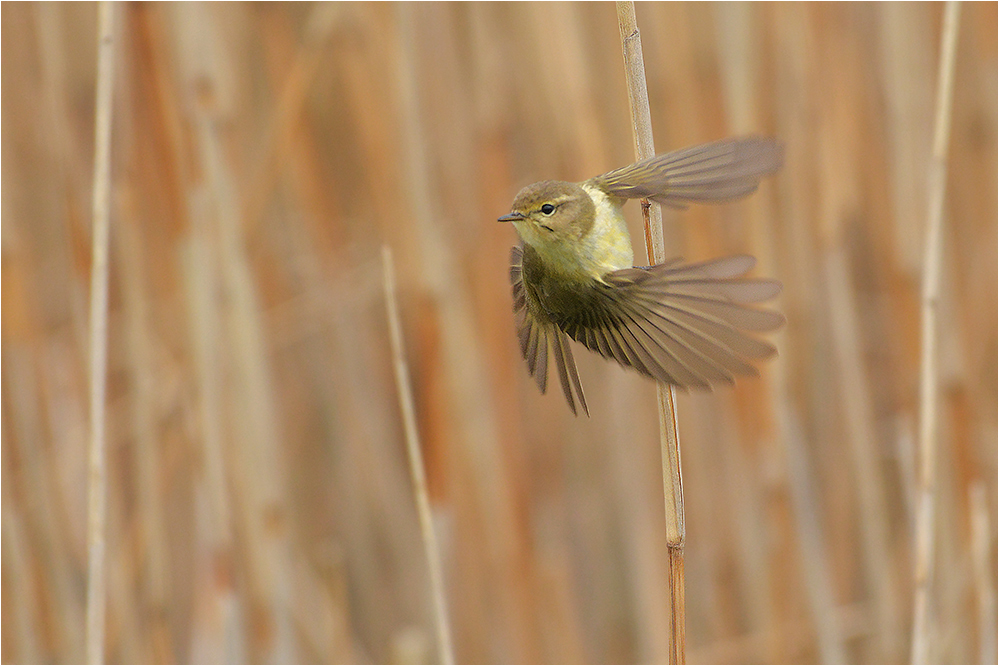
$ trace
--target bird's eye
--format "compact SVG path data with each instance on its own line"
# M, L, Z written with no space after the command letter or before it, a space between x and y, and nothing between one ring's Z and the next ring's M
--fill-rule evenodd
M547 215L551 215L555 210L555 206L549 203L545 203L547 204L542 205L541 209L540 209L543 214Z

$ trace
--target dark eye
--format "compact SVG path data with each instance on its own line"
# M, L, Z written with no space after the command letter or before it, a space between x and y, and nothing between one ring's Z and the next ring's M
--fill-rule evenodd
M555 206L549 203L545 203L547 204L542 205L541 209L540 209L543 214L547 215L551 215L555 210Z

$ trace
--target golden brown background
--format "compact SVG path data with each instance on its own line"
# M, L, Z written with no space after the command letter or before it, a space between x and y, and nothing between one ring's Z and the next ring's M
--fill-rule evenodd
M527 373L514 337L506 263L514 229L496 222L522 184L545 178L581 180L634 160L616 9L610 4L149 4L117 6L107 424L109 477L107 659L114 662L291 661L419 661L435 659L428 587L389 352L380 247L391 245L397 261L400 307L459 662L651 662L665 659L667 610L662 488L654 384L577 349L592 418L573 418L557 389L542 398ZM745 132L777 136L786 146L786 166L746 202L666 214L667 253L695 260L748 251L760 259L756 274L782 279L780 356L734 387L679 398L687 514L687 639L691 662L907 661L911 630L921 271L942 10L939 4L844 4L642 4L638 7L656 144L660 152ZM2 597L4 662L80 662L83 654L87 564L88 310L97 24L94 4L3 4L2 11ZM996 662L997 326L997 4L963 5L957 54L943 249L940 430L931 637L933 661ZM641 257L638 205L627 209Z

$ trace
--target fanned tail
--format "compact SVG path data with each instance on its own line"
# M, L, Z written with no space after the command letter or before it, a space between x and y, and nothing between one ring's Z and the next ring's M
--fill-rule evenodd
M588 417L589 411L568 336L557 328L553 322L543 322L529 313L522 277L522 249L516 246L512 249L510 274L512 289L516 327L522 355L527 362L529 373L534 379L543 395L547 388L548 352L551 347L556 368L564 395L573 414L577 415L576 399Z

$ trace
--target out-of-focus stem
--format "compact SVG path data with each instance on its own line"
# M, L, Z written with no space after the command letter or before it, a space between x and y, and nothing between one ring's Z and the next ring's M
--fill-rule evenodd
M391 249L383 245L382 252L384 279L384 286L395 377L406 438L406 443L410 472L413 485L421 533L428 565L433 602L439 657L443 664L454 665L454 660L439 546L433 527L431 510L408 369L403 352L403 343L396 299L395 275Z
M96 87L96 108L92 220L93 224L89 327L90 375L90 430L88 480L88 577L86 617L86 654L89 664L102 664L104 660L105 614L106 606L105 564L107 475L105 451L105 413L107 334L108 251L110 230L110 159L114 57L113 25L114 19L114 4L102 1L98 10L98 61Z
M930 590L934 551L934 511L936 476L935 466L937 433L938 389L937 338L943 227L943 215L951 116L953 77L959 18L960 3L952 1L945 6L931 162L929 184L928 223L925 246L922 299L918 492L916 519L915 595L911 658L914 664L925 664L929 658L930 608Z

